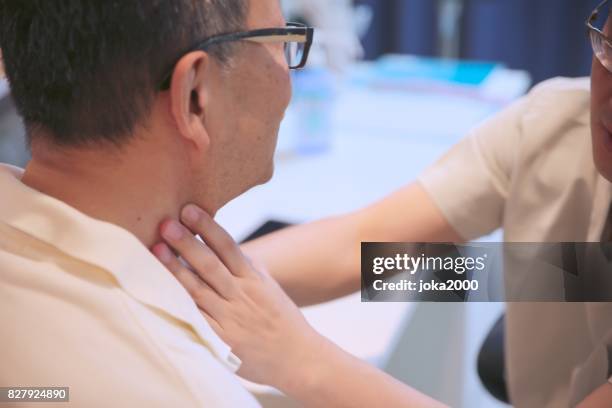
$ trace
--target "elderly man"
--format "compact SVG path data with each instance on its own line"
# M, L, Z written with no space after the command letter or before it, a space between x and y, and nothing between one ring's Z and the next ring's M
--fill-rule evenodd
M610 23L610 0L605 0L587 20L595 56L591 79L556 79L540 85L509 108L480 126L411 184L379 202L356 212L288 229L248 244L242 249L267 266L272 275L298 304L315 303L353 292L360 287L360 241L457 242L473 239L503 226L506 242L612 242L612 27ZM199 246L186 230L180 239L165 239L166 243L190 261L190 270L160 249L160 257L190 291L203 311L244 363L243 371L256 370L256 380L272 383L302 402L316 406L435 406L436 404L342 352L313 333L290 302L266 277L260 279L229 244L217 245L213 222L202 212L197 218L183 216L182 221L190 231L200 233L215 252ZM517 407L534 408L575 406L612 407L612 303L518 303L507 304L506 335L506 375L511 401ZM506 269L506 282L547 286L546 275ZM273 358L282 353L284 364ZM258 336L245 336L256 331Z
M33 158L25 170L0 165L0 309L3 334L0 343L0 386L69 386L71 404L86 407L193 407L252 406L257 404L232 374L239 362L201 316L186 292L147 248L158 239L157 225L164 217L177 216L185 203L194 202L212 213L239 194L271 177L278 129L291 95L289 69L304 65L312 38L312 29L285 23L277 0L149 0L93 1L1 0L0 5L0 43L14 101L26 127Z

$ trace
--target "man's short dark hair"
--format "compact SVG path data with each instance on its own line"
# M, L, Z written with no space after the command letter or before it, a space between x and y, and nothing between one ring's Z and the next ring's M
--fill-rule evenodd
M181 56L181 52L199 41L216 34L239 30L244 26L248 9L248 0L0 0L0 41L6 73L17 109L24 121L29 138L39 129L50 135L53 143L65 146L89 145L104 142L121 145L150 110L157 91L157 84ZM223 62L227 62L229 45L211 47L211 54Z

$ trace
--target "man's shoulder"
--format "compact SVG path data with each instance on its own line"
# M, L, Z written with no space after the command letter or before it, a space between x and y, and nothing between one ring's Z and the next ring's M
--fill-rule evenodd
M590 92L590 77L584 77L573 78L563 77L556 77L544 81L534 86L530 93L532 94L561 93L569 93L573 92L578 93L585 93L588 95Z
M535 86L525 98L522 111L518 121L522 155L539 155L545 152L551 154L554 147L573 145L576 150L590 151L590 82L588 78L555 78L543 82Z
M567 133L567 129L578 129L583 132L589 132L590 124L590 83L589 78L559 78L547 80L534 86L528 93L513 104L485 122L475 129L476 138L484 139L505 150L509 150L507 144L510 139L514 146L520 146L522 151L526 153L524 149L537 149L542 142L548 144L547 140L554 137L554 144L562 142L560 135Z
M585 125L589 125L590 97L590 80L588 77L578 78L571 78L557 77L540 83L533 88L526 97L525 118L537 118L538 123L553 125L557 123L576 122Z

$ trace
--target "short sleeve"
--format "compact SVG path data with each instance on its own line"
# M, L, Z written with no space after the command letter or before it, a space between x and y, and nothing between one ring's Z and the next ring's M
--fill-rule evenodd
M449 222L464 239L471 240L490 233L502 225L505 202L508 195L510 181L520 147L520 141L522 136L521 123L528 97L524 97L476 128L434 164L428 168L419 176L418 181L428 193Z

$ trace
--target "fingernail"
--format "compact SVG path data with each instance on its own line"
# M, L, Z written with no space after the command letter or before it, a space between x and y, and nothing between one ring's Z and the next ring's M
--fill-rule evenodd
M170 262L172 254L166 245L159 245L155 251L158 258L161 262L165 264Z
M193 223L197 222L200 216L200 212L195 206L190 204L186 206L183 210L181 215L184 220L188 222Z
M171 220L165 227L162 232L163 237L171 241L175 241L180 239L182 237L183 233L181 226L175 221Z

